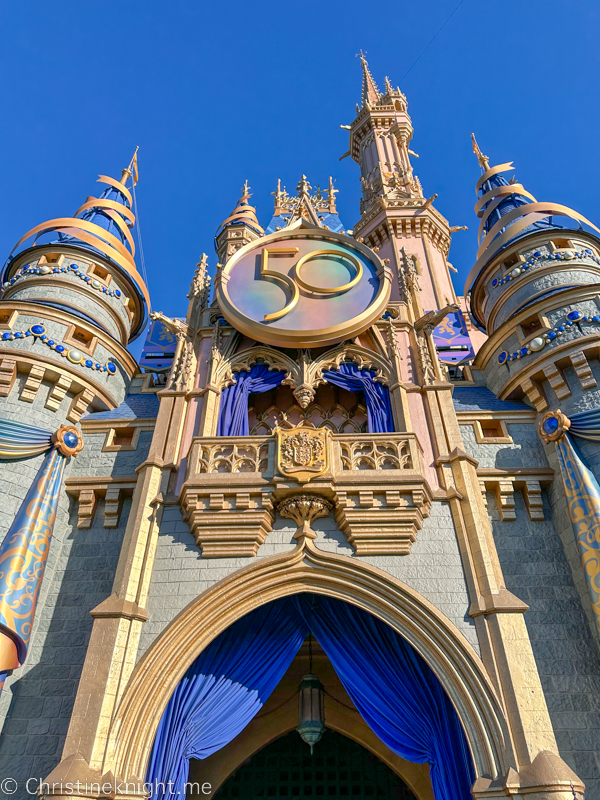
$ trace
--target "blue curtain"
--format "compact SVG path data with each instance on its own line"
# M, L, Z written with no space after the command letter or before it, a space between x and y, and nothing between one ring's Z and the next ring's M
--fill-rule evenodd
M146 779L160 788L151 795L156 800L166 796L160 785L172 781L172 793L183 792L190 758L204 758L220 749L238 735L259 710L284 674L309 631L313 631L363 718L390 749L407 760L429 765L436 800L469 800L474 773L465 737L456 713L437 678L413 648L383 622L354 606L326 597L304 594L266 604L240 620L224 632L202 653L183 678L170 700L159 725Z
M298 618L290 600L286 599L258 609L237 621L207 647L189 669L173 693L159 725L149 765L147 781L160 788L151 795L156 800L163 797L184 796L184 784L188 780L189 758L203 759L223 747L242 731L259 710L283 676L307 635L306 625ZM161 785L169 781L173 781L172 794Z
M327 370L323 372L324 379L331 384L350 391L363 391L365 396L368 419L368 430L372 433L394 432L393 420L388 388L373 380L375 373L369 370L359 369L356 364L349 362L341 363L338 370Z
M334 599L316 595L311 603L303 595L296 599L297 607L327 655L358 711L377 736L395 753L413 763L428 763L436 800L466 800L471 798L470 788L475 778L466 739L454 708L436 676L412 647L389 626L361 609Z
M279 385L287 374L282 371L269 371L268 365L262 364L253 365L250 371L236 373L234 384L225 388L221 395L220 409L217 432L217 436L249 436L248 410L248 398L251 393L260 393L265 392Z

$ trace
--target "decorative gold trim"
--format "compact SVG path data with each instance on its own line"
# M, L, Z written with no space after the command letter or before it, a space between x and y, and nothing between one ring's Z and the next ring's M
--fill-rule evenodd
M60 452L65 456L71 456L76 457L83 448L84 446L83 439L79 430L73 426L68 426L63 424L52 436L52 441ZM74 434L77 439L76 445L69 445L65 440L65 436L68 434Z
M538 433L541 439L546 443L555 442L561 439L570 428L571 424L570 419L558 409L555 411L549 411L543 416L538 425ZM546 433L543 428L545 421L552 418L556 418L558 425L556 431L550 433Z
M276 428L276 440L277 468L282 475L304 483L320 476L327 472L329 468L329 443L330 431L325 428L316 429L303 424L289 429Z

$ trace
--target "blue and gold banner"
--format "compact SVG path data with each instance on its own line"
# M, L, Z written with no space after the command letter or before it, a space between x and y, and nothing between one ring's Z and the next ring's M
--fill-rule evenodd
M568 433L555 443L571 520L580 555L583 570L587 584L598 635L600 636L600 487L593 473L588 469L579 456L572 443Z
M5 460L30 457L49 451L13 522L0 546L0 693L8 672L24 664L31 635L36 607L51 541L63 474L67 456L76 456L83 446L81 435L76 428L64 425L54 434L35 427L5 419L0 419L0 459Z
M571 439L571 434L585 439L600 440L600 414L598 410L586 411L569 418L558 410L544 415L539 425L539 434L544 441L555 443L562 478L570 516L592 607L597 632L600 639L600 486L594 474L583 461Z

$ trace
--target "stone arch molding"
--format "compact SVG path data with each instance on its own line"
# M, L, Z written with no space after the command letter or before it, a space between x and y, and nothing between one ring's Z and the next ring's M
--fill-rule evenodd
M505 775L511 751L506 724L499 701L481 660L460 632L430 603L411 588L378 569L352 558L319 550L310 539L303 537L293 551L264 559L229 576L202 593L175 618L144 655L133 672L108 732L102 773L109 772L126 780L143 779L159 721L170 696L187 669L210 642L238 619L263 604L295 593L312 592L343 600L367 611L388 624L414 646L436 674L452 701L462 722L473 758L477 777Z
M257 363L264 363L272 370L283 370L287 375L282 383L291 387L295 396L302 408L306 408L314 399L316 386L325 382L323 372L328 369L337 369L344 361L351 361L362 369L368 369L375 372L374 380L390 387L394 380L392 363L384 356L357 344L345 343L321 355L313 361L309 350L299 350L299 359L295 361L282 352L266 345L260 345L237 353L227 358L221 358L213 381L220 390L234 383L234 373L247 370Z

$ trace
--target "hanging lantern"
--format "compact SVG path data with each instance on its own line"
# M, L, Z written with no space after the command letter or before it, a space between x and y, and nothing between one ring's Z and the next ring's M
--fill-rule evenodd
M314 746L321 738L326 729L324 709L324 688L317 676L312 673L312 637L309 633L309 665L310 673L304 676L299 687L299 715L297 731L304 742L308 743L312 755Z
M308 674L303 677L299 689L299 723L296 729L302 738L310 747L311 756L313 752L313 747L321 738L326 729L324 718L324 688L316 675Z

